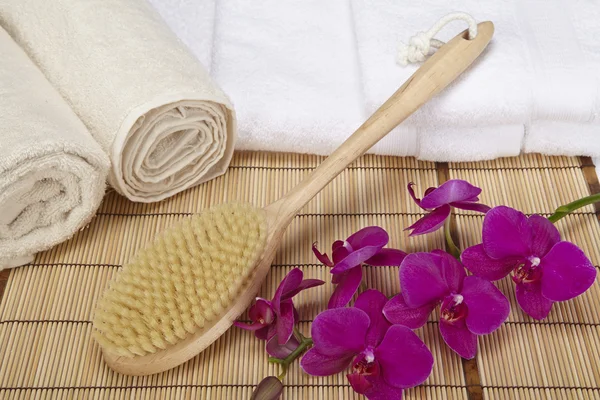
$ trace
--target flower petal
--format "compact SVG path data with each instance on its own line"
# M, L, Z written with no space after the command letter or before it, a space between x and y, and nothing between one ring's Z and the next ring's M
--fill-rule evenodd
M290 338L286 343L282 344L279 343L278 335L276 335L268 340L265 347L267 352L270 356L282 359L286 358L289 355L298 347L300 343L297 338L293 334Z
M437 189L437 187L430 187L426 189L424 193L424 196L426 196L432 192L433 191Z
M409 236L413 236L425 234L435 231L442 227L445 221L449 216L452 208L448 205L444 205L440 207L435 209L428 214L423 217L404 230L412 230Z
M449 288L441 273L442 260L440 256L432 253L414 253L408 255L403 261L399 272L402 294L407 305L413 308L439 301L449 293Z
M349 271L352 271L352 269L343 273L337 274L331 274L331 283L334 284L338 284L343 281L344 277L348 274Z
M314 254L321 263L327 266L332 267L333 267L333 263L329 258L326 253L322 253L318 250L317 246L317 242L312 243L312 250Z
M540 266L543 272L541 288L543 296L553 301L564 301L569 300L582 294L594 283L596 276L596 269L582 250L572 243L568 242L558 242L541 261Z
M365 261L365 264L372 266L399 266L407 255L408 254L400 250L389 248L383 248L376 254L372 257Z
M278 338L278 343L281 345L285 344L290 338L292 335L295 321L294 320L294 308L293 304L291 300L287 300L280 303L280 312L277 318L276 323L276 334Z
M508 317L510 310L509 300L490 282L484 279L474 276L465 277L461 294L468 309L468 313L466 319L466 327L473 333L480 335L488 334L499 328Z
M255 330L255 335L259 340L263 340L266 341L270 339L275 336L276 332L276 330L275 325L268 325L263 328L256 331Z
M357 354L365 348L365 338L370 322L368 315L363 311L357 308L337 308L323 311L315 319L311 328L311 334L314 344L314 349L323 355L340 357L341 358L351 355Z
M282 300L289 299L293 297L300 292L307 289L318 286L323 285L325 282L321 280L317 279L304 279L298 286L296 289L289 292L285 293L284 297L282 297Z
M402 400L402 393L403 389L392 386L387 383L381 376L368 376L367 379L371 385L363 394L370 400ZM353 388L356 392L356 390L353 384Z
M265 324L269 324L272 323L275 317L274 311L272 307L271 302L262 298L257 298L255 304L251 306L248 312L249 317L252 321L256 322L263 318Z
M474 358L477 352L477 335L469 331L463 319L453 323L449 323L442 319L439 325L441 336L449 347L463 358L470 359Z
M331 309L346 306L356 292L362 280L362 268L360 265L341 274L334 274L333 277L340 276L340 278L334 291L329 301L328 306Z
M357 393L364 395L366 391L372 388L372 384L367 380L366 375L361 374L358 373L348 374L346 376L353 389Z
M465 249L461 255L461 261L468 270L474 274L488 280L493 281L501 279L508 275L517 263L518 260L512 257L498 260L490 258L485 252L483 244L479 244Z
M407 186L408 191L410 195L413 200L418 206L422 208L420 204L420 199L416 197L413 187L416 185L412 182L409 182L409 183Z
M384 316L391 322L394 324L398 324L406 326L412 329L417 329L423 326L427 321L430 314L436 306L436 303L431 303L420 307L414 308L408 307L405 302L402 294L398 294L388 301L384 307L383 312Z
M276 314L279 312L280 304L284 299L286 294L294 290L299 286L302 281L303 277L303 272L298 268L294 268L286 275L279 285L271 301Z
M466 181L462 180L454 179L445 182L436 189L427 194L421 201L421 207L428 209L432 209L455 202L459 202L468 200L479 195L482 190Z
M373 386L367 379L366 375L353 373L355 374L347 374L346 377L350 383L350 385L355 392L359 394L363 394Z
M542 286L541 281L530 283L520 283L516 285L516 298L519 305L523 311L534 319L541 320L547 317L551 310L553 302L542 295Z
M363 247L382 247L386 245L389 240L389 236L387 232L382 228L378 226L369 226L361 229L348 237L347 241L352 247L355 250L359 249Z
M352 361L353 355L351 354L340 357L336 356L320 354L314 347L305 353L300 362L300 365L305 372L314 376L327 376L339 373L347 368Z
M337 240L333 242L332 247L332 251L338 250L339 248L344 247L344 245L345 241L341 240Z
M388 301L387 297L382 293L373 289L369 289L359 295L355 302L354 307L361 309L369 316L370 324L366 337L366 344L375 347L380 343L391 324L386 320L382 312L384 307Z
M431 373L433 365L433 357L430 351L419 337L411 330L407 327L400 325L393 325L388 330L382 342L375 350L375 359L379 361L383 378L389 384L398 388L408 388L416 386L424 382Z
M441 257L440 271L442 278L446 283L450 291L454 293L460 293L463 281L467 275L462 264L452 255L442 250L433 250L432 253Z
M385 230L376 226L372 226L361 229L349 237L347 241L353 249L348 255L338 262L337 261L331 273L340 273L361 264L379 252L389 241L389 236Z
M338 240L333 243L332 248L332 257L333 263L332 267L339 262L349 255L351 251L350 246L346 241Z
M560 234L555 225L546 218L536 214L529 216L528 221L532 231L532 245L531 247L532 255L537 257L542 258L551 250L551 248L561 240Z
M459 209L475 211L483 213L487 213L492 208L488 206L487 205L470 201L463 201L461 202L454 202L450 204L452 206Z
M490 210L484 218L482 235L485 253L491 258L496 259L502 259L510 257L527 257L531 255L532 235L532 229L526 216L519 211L505 206L498 206Z

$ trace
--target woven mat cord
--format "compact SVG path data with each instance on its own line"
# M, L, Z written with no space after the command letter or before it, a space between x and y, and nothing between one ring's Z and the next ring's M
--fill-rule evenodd
M171 371L147 377L129 377L114 373L103 362L99 348L91 338L91 320L96 300L116 271L162 229L187 216L215 204L230 201L249 201L261 207L282 196L323 159L302 154L237 153L227 174L158 204L134 204L113 193L108 194L95 220L71 240L37 256L33 265L0 273L0 399L44 398L49 399L133 399L248 399L254 386L265 376L277 373L274 366L269 364L261 342L250 333L233 328L200 355ZM411 252L444 248L442 232L410 239L403 230L424 213L411 201L405 185L413 180L419 192L453 178L466 179L483 189L481 202L491 205L507 204L529 214L549 215L557 206L600 190L592 162L587 158L527 156L476 163L437 164L396 157L363 156L306 206L291 223L259 295L270 299L281 278L294 267L300 267L307 277L330 281L329 269L319 264L309 248L317 240L323 248L363 227L376 223L390 232L390 245ZM423 385L405 392L406 399L600 399L600 286L598 282L584 295L572 301L556 304L546 321L537 322L524 315L515 304L514 286L508 277L497 284L511 301L512 311L508 321L497 332L480 338L477 359L464 361L448 349L440 338L436 315L418 332L435 356L434 372ZM308 376L295 363L285 380L284 399L358 399L343 374L320 378ZM563 237L582 247L596 266L600 263L600 226L594 206L587 206L557 223ZM325 308L333 286L329 284L300 293L297 298L301 318L300 329L307 335L313 318ZM452 217L452 233L462 248L479 242L483 216L458 209ZM365 268L365 283L389 295L399 292L398 267Z

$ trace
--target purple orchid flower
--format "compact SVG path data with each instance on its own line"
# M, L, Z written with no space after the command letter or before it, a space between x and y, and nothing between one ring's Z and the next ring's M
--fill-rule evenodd
M315 255L323 264L332 268L332 283L338 284L329 301L328 308L345 307L356 292L362 280L362 263L374 266L399 266L406 255L404 251L388 248L382 248L389 242L389 236L385 230L376 226L370 226L362 229L353 234L344 241L340 240L335 241L332 246L332 260L324 253L320 253L315 242L311 248Z
M500 327L509 315L510 308L508 300L491 282L475 276L467 276L461 263L449 254L440 250L435 250L430 253L416 253L407 255L400 268L401 293L390 300L385 306L383 312L387 319L394 323L404 325L412 329L417 329L426 323L429 315L437 305L441 303L439 328L444 341L457 353L462 357L468 359L475 357L477 350L477 336L491 333Z
M293 334L294 325L298 318L292 299L297 294L303 290L321 285L325 282L317 279L303 279L303 272L298 268L294 268L283 279L277 289L271 301L258 297L255 304L250 307L248 314L253 323L247 323L236 321L233 325L246 330L254 331L257 338L267 341L266 350L272 357L284 358L294 350L299 344L298 340Z
M512 278L516 285L516 298L520 307L530 316L539 320L547 317L554 302L569 300L582 294L594 283L596 276L596 269L581 249L572 243L561 240L559 231L549 220L539 215L532 215L528 218L520 211L504 206L492 208L485 216L482 235L483 243L466 249L462 254L461 258L464 264L473 274L492 281L500 279L513 272Z
M450 215L451 211L451 207L485 213L490 210L489 206L478 203L479 199L478 197L482 190L463 180L454 179L446 182L437 188L431 187L425 191L423 199L417 198L413 189L414 183L408 183L408 190L410 195L418 206L430 212L404 230L412 230L409 236L413 236L425 234L435 231L443 226L444 222Z
M385 295L375 290L367 290L359 295L354 307L330 309L323 312L316 317L310 330L315 345L302 357L301 366L306 373L317 376L326 376L339 373L352 364L352 371L347 377L354 390L372 400L401 399L402 389L416 386L425 381L432 371L433 355L417 335L408 328L400 325L392 325L383 317L382 310L387 301Z

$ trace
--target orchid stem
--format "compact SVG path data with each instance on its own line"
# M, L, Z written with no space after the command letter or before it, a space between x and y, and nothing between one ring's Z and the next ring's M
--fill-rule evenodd
M445 222L444 226L444 230L447 247L448 252L454 256L456 258L460 260L460 256L461 252L459 248L455 244L450 231L450 221L449 219Z
M569 214L574 211L585 206L599 202L600 202L600 192L574 201L568 204L560 206L556 210L548 219L553 223L555 223Z
M281 369L281 373L276 377L281 381L283 381L287 373L288 367L288 365L284 364L282 364Z
M298 347L284 359L273 357L269 357L268 360L269 362L279 364L281 367L281 373L278 375L278 379L283 380L287 373L289 365L293 362L309 348L314 344L311 338L304 337L300 331L295 327L293 332L300 341L300 343Z
M302 341L306 338L303 335L295 325L293 329L294 334L297 338L298 340Z

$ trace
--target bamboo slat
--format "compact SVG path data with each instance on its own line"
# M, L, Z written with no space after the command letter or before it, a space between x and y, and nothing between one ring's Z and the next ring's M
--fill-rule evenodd
M268 362L262 344L251 333L232 328L204 352L174 370L147 377L130 377L116 374L103 364L100 350L91 337L91 321L96 301L118 269L161 230L177 221L214 204L231 201L247 201L262 207L282 195L319 164L323 157L294 154L237 153L226 175L156 204L133 204L115 193L108 193L95 219L69 241L37 256L33 264L0 275L0 399L248 399L254 386L265 376L277 372ZM294 267L302 268L306 277L331 281L328 269L317 262L310 249L315 240L324 251L332 242L368 225L380 225L390 232L390 245L411 252L444 247L442 232L410 239L402 230L424 214L411 200L405 184L415 182L419 193L449 177L467 179L483 188L482 201L491 205L506 204L530 213L548 214L559 205L589 193L589 183L579 158L530 156L477 163L436 164L405 158L366 155L358 160L303 209L287 231L270 272L258 295L271 298L281 278ZM592 354L600 354L600 285L596 284L586 295L572 301L556 305L547 321L536 323L514 308L507 323L496 333L482 338L476 362L467 366L441 341L435 314L418 333L432 350L436 361L433 373L423 386L406 391L405 399L476 399L481 394L488 399L537 398L600 398L600 361ZM307 376L294 364L285 381L284 399L358 399L343 375L319 378ZM592 205L561 221L559 227L565 238L581 246L597 266L600 262L600 227ZM295 301L300 312L300 329L308 334L312 320L325 308L333 287L329 284L300 293ZM365 283L391 296L399 291L397 267L365 268ZM482 216L461 211L453 215L460 244L466 246L479 242ZM515 306L513 285L507 280L498 284Z

